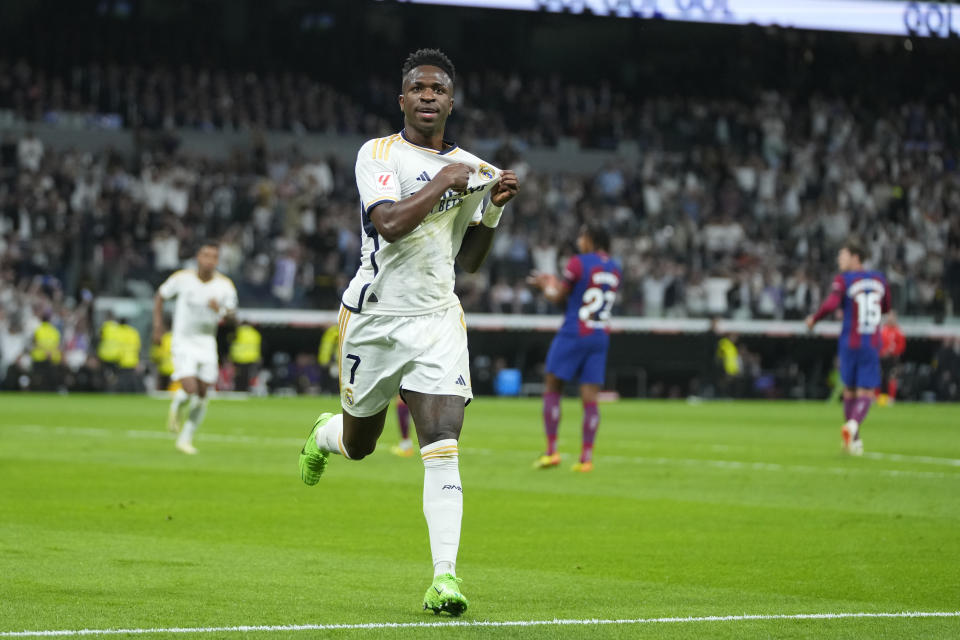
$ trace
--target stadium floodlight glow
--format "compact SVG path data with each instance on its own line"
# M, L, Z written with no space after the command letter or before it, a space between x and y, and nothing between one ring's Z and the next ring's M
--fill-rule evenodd
M754 24L805 29L906 36L941 37L960 36L960 7L948 2L912 2L881 0L398 0L407 3L580 14L588 12L595 15L625 18L656 19L736 25Z

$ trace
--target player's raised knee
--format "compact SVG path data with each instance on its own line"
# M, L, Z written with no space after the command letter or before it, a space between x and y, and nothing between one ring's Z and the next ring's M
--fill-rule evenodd
M361 442L357 443L344 441L343 446L346 457L352 460L360 460L373 453L376 447L376 442Z

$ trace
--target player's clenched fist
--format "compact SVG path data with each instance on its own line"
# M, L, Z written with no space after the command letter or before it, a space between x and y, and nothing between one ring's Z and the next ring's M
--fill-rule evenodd
M433 179L435 180L446 181L449 183L447 188L452 189L459 192L464 191L467 187L469 176L472 170L468 165L461 163L455 163L442 168Z
M510 170L503 170L501 176L500 182L491 189L491 201L495 206L502 207L519 192L519 181L514 171Z

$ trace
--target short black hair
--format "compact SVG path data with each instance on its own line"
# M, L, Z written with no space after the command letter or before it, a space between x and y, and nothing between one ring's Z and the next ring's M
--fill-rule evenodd
M598 222L593 220L583 223L581 228L581 232L587 235L591 240L595 249L606 252L609 251L610 241L610 236L605 226Z
M455 68L448 56L438 49L423 48L409 54L402 66L402 78L405 78L408 73L413 69L419 66L429 65L437 67L441 69L449 76L452 83L455 83Z
M219 242L215 240L203 239L197 243L196 253L199 253L203 248L208 247L213 247L219 251Z
M851 254L857 256L861 263L867 259L868 255L862 243L858 239L850 238L845 241L841 248L846 249Z

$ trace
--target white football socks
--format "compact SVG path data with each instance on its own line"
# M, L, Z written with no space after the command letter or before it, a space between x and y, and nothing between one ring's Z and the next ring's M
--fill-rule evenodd
M317 445L321 450L336 454L342 455L346 458L350 458L345 449L342 442L343 432L343 418L342 414L336 414L317 430L315 434L315 441Z
M204 418L209 400L207 397L192 396L190 402L188 415L182 431L178 438L178 442L192 444L194 434Z
M170 414L179 418L179 415L184 405L190 397L185 390L181 387L174 392L170 408Z
M459 471L457 439L444 439L420 448L425 471L424 476L423 509L427 524L435 572L435 576L447 573L455 575L455 565L459 545L463 507L463 497Z

